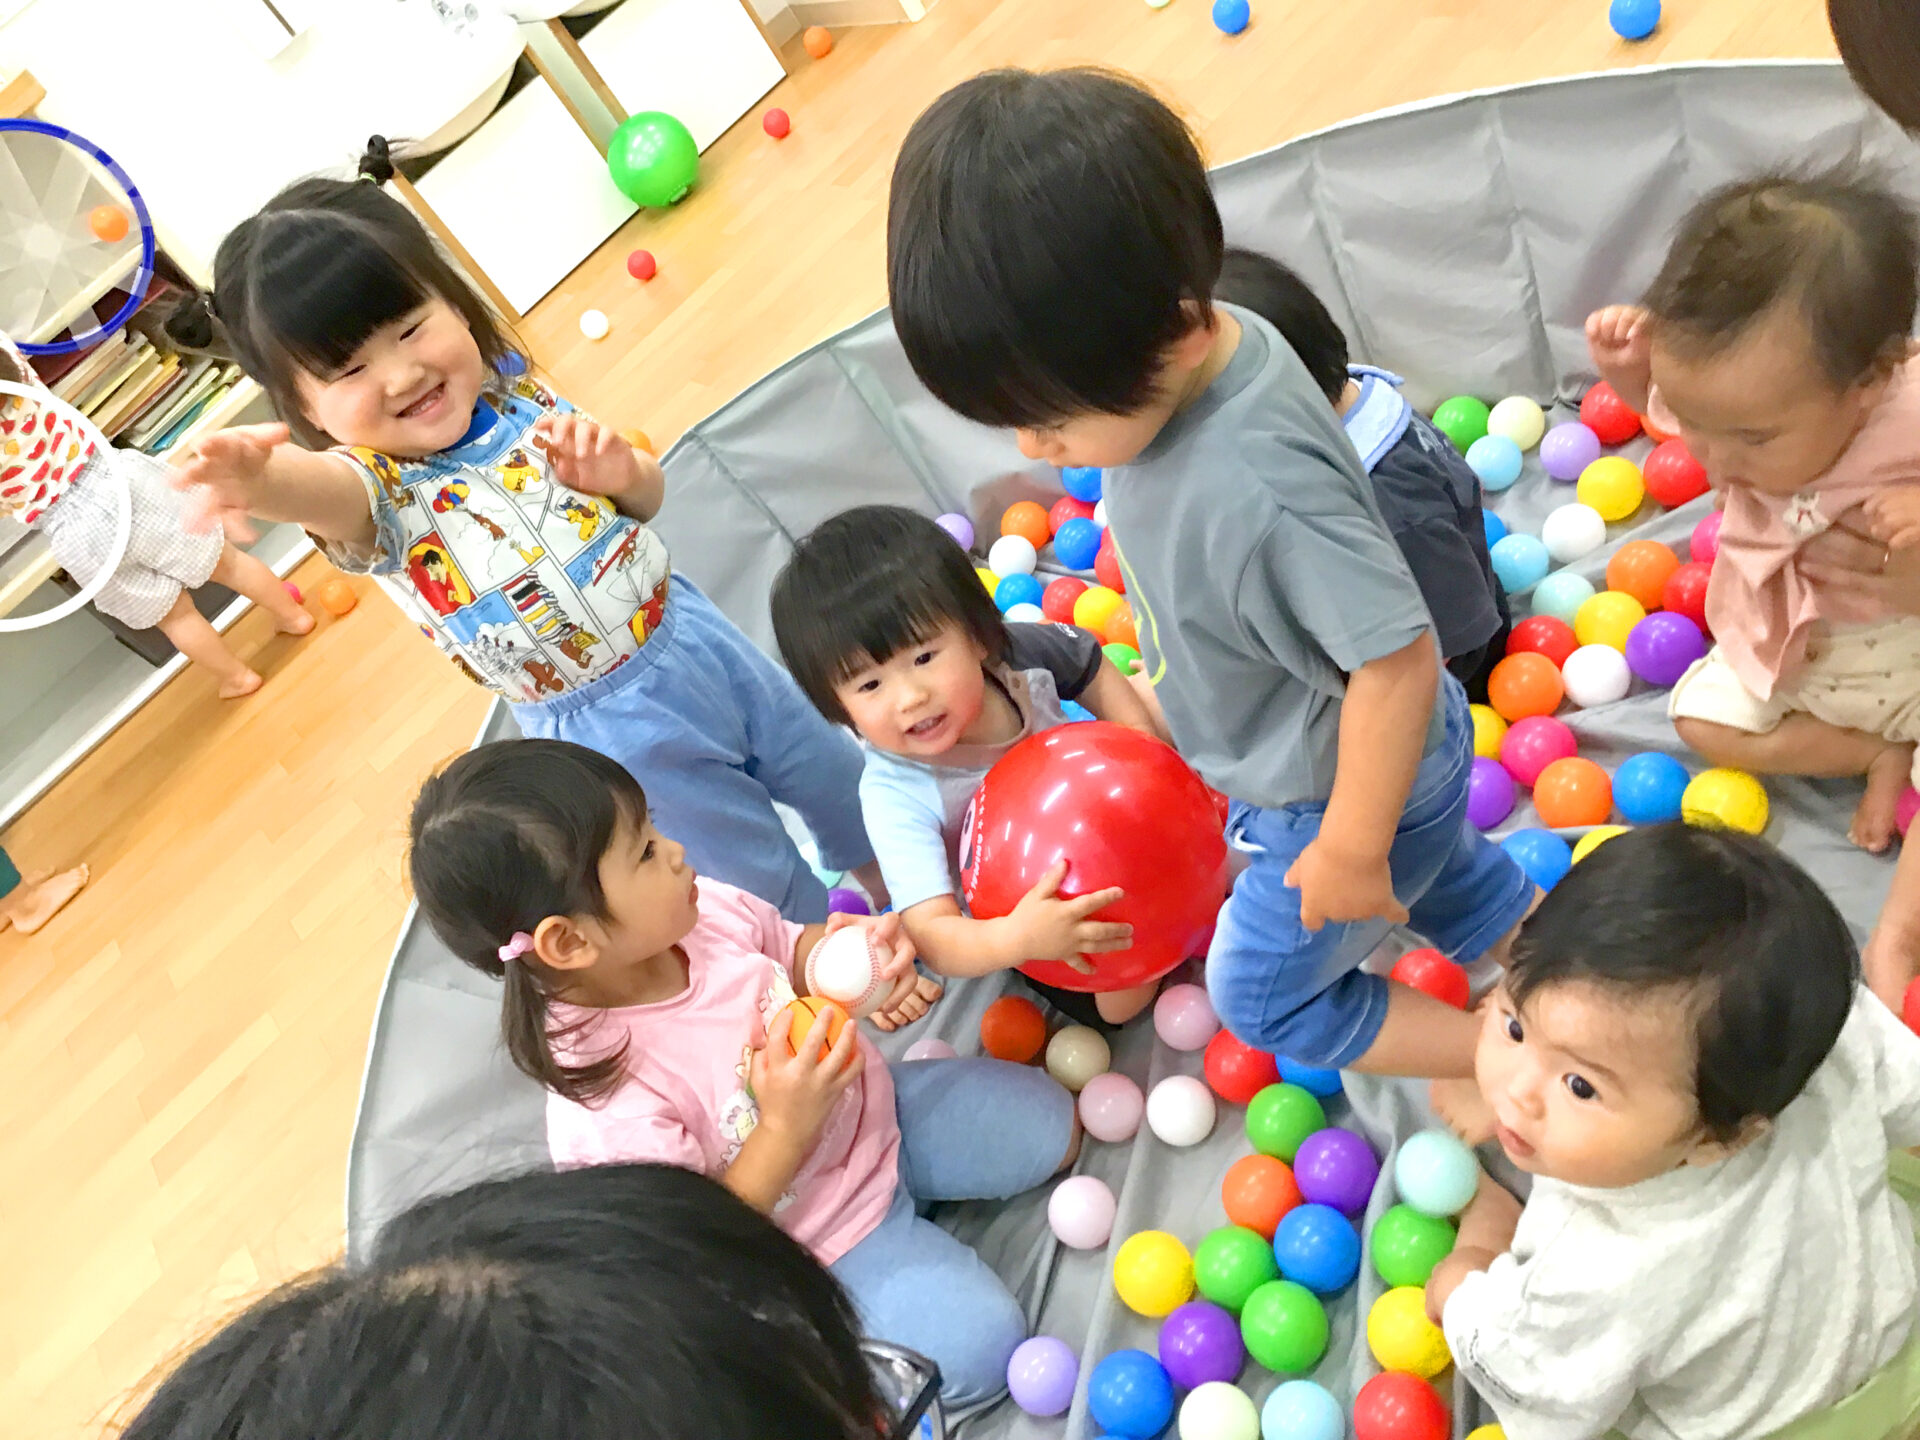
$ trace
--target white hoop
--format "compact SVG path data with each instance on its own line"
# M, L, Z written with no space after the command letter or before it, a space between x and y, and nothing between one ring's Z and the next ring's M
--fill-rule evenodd
M88 604L102 590L118 568L131 541L132 499L129 483L111 464L112 447L106 436L81 412L47 391L0 380L0 396L16 396L28 402L47 406L78 427L80 434L97 448L88 484L102 483L110 475L120 497L113 542L107 559L92 579L83 585L78 593L50 609L21 618L0 617L0 634L21 632L42 628L69 617Z

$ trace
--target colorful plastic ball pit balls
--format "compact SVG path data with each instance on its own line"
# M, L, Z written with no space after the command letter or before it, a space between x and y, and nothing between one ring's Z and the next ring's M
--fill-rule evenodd
M1242 33L1250 22L1250 7L1247 0L1215 0L1212 10L1212 18L1217 28L1224 34L1235 35Z
M1657 752L1642 752L1629 757L1618 766L1613 777L1613 794L1616 807L1628 822L1640 826L1681 819L1683 797L1691 777L1685 766L1671 756Z
M1043 609L1038 605L1028 602L1021 602L1011 606L1004 612L1006 620L1011 623L1029 623L1036 624L1045 623L1047 618Z
M1050 1228L1061 1243L1073 1249L1090 1250L1104 1247L1109 1240L1116 1212L1116 1200L1110 1188L1095 1176L1079 1175L1061 1181L1050 1194L1047 1211Z
M1003 578L1017 574L1031 574L1036 567L1038 556L1037 548L1025 535L1005 534L993 542L988 551L987 562L989 570ZM1044 511L1040 521L1044 528Z
M1334 1294L1352 1283L1359 1270L1362 1247L1360 1237L1352 1222L1337 1209L1325 1204L1306 1202L1289 1212L1277 1226L1272 1249L1283 1277L1319 1295Z
M1649 612L1662 608L1666 582L1680 566L1680 559L1669 547L1656 541L1634 540L1622 545L1609 559L1605 574L1609 589L1631 595Z
M1062 526L1072 519L1079 518L1092 521L1096 506L1069 496L1063 496L1049 508L1047 514L1049 527L1052 534L1057 537ZM1096 533L1100 527L1096 524Z
M1368 1249L1375 1271L1389 1287L1424 1285L1440 1261L1453 1251L1457 1238L1455 1227L1448 1218L1429 1216L1403 1202L1390 1207L1375 1223L1368 1239Z
M1350 1217L1364 1212L1379 1174L1379 1161L1366 1141L1354 1131L1331 1126L1312 1135L1301 1144L1293 1162L1295 1179L1306 1202L1330 1207Z
M1604 823L1612 812L1611 782L1605 771L1592 761L1577 757L1570 757L1555 762L1542 772L1534 785L1533 802L1542 824L1555 829L1583 827Z
M1123 1242L1115 1256L1113 1267L1114 1286L1121 1300L1138 1314L1154 1318L1165 1316L1192 1297L1194 1289L1194 1267L1191 1255L1178 1239L1165 1231L1149 1230L1136 1233Z
M1491 410L1488 423L1488 434L1509 439L1523 452L1532 448L1541 441L1546 429L1543 409L1534 401L1526 396L1512 396L1498 402Z
M1571 571L1563 570L1547 576L1536 586L1532 598L1532 606L1535 616L1551 617L1571 625L1582 605L1596 593L1592 584L1582 576Z
M1062 624L1072 624L1074 607L1080 596L1089 588L1086 582L1070 577L1060 577L1047 583L1043 591L1041 607L1047 619Z
M1017 1064L1027 1064L1039 1055L1047 1039L1046 1022L1037 1005L1021 996L1004 996L987 1006L980 1023L981 1048L993 1058Z
M1118 554L1110 532L1105 532L1094 562L1095 575L1101 584L1118 593L1124 595L1126 591L1125 577L1120 567Z
M1325 1388L1310 1380L1290 1380L1276 1387L1268 1396L1261 1413L1262 1440L1347 1440L1346 1418L1340 1404Z
M1436 949L1424 947L1406 952L1389 971L1389 979L1421 991L1442 1003L1461 1010L1468 1009L1471 989L1467 971Z
M1692 620L1683 615L1663 613L1649 615L1632 629L1628 638L1625 657L1633 672L1652 685L1666 687L1676 684L1695 663L1704 658L1708 648L1705 636Z
M1487 705L1475 704L1470 707L1474 730L1474 753L1481 758L1498 759L1501 743L1509 727L1506 721Z
M1282 1083L1303 1089L1316 1098L1323 1099L1341 1093L1344 1084L1337 1069L1308 1066L1281 1056L1278 1061Z
M1500 762L1518 784L1530 787L1551 763L1577 754L1577 745L1572 732L1565 724L1551 717L1535 716L1519 721L1510 727L1502 743Z
M1579 645L1570 624L1551 616L1536 615L1514 623L1506 643L1506 655L1511 656L1525 652L1543 655L1557 667L1562 666Z
M1103 471L1096 467L1066 467L1061 470L1061 484L1069 496L1090 503L1097 503L1102 499L1103 483Z
M1628 831L1629 827L1618 825L1606 824L1593 827L1574 844L1571 857L1575 867L1608 841Z
M1573 483L1586 468L1601 456L1602 446L1599 437L1585 424L1575 421L1555 425L1541 441L1540 455L1543 466L1551 478L1562 483Z
M1161 993L1154 1005L1154 1026L1159 1038L1172 1049L1183 1052L1201 1050L1220 1030L1220 1023L1203 986L1191 984L1170 986Z
M667 113L654 111L634 114L620 124L610 137L606 153L610 177L623 193L641 207L666 207L686 196L698 176L699 148L684 123Z
M1609 25L1619 37L1628 41L1640 41L1651 35L1658 26L1661 18L1661 0L1612 0L1609 9Z
M1477 440L1469 447L1465 458L1479 479L1485 492L1498 493L1509 488L1519 479L1523 464L1521 449L1511 438L1490 433Z
M993 592L994 603L1004 616L1020 605L1039 608L1044 596L1044 589L1039 579L1035 575L1024 573L1015 573L1003 576Z
M1180 1440L1260 1440L1260 1417L1253 1400L1228 1378L1201 1384L1188 1394L1179 1409L1178 1430Z
M1416 1133L1400 1145L1393 1162L1394 1185L1402 1202L1421 1214L1438 1219L1451 1218L1465 1209L1477 1190L1481 1167L1470 1148L1446 1130L1435 1128Z
M1490 410L1483 402L1471 396L1455 396L1443 402L1433 413L1432 421L1463 455L1478 440L1488 433Z
M1641 432L1640 418L1604 380L1591 387L1583 398L1579 409L1580 419L1604 445L1622 445Z
M1483 510L1483 530L1487 546L1490 548L1509 533L1507 525L1496 513L1490 510Z
M1644 608L1632 596L1612 591L1601 591L1583 603L1577 612L1573 623L1576 635L1582 645L1604 644L1624 653L1631 631L1647 616Z
M1541 539L1552 559L1560 564L1572 564L1597 550L1606 543L1606 521L1591 505L1577 502L1561 506L1549 513L1542 524Z
M1514 832L1500 842L1501 846L1535 885L1542 890L1551 890L1570 871L1572 863L1571 846L1548 829L1530 828Z
M1045 545L1049 538L1049 517L1046 509L1034 501L1020 501L1008 507L1001 517L1001 536L1020 536L1037 550Z
M1564 687L1559 667L1545 655L1523 651L1507 656L1495 665L1488 678L1488 698L1494 710L1510 723L1534 716L1551 715L1558 707L1564 695Z
M1632 674L1628 661L1622 653L1607 645L1583 645L1568 657L1562 668L1562 677L1569 701L1583 709L1615 702L1625 697L1631 688Z
M642 282L650 281L657 273L657 259L646 249L636 249L629 254L626 261L626 268L631 277Z
M1705 493L1709 487L1706 472L1681 439L1668 439L1661 442L1646 458L1641 468L1646 491L1660 504L1671 510Z
M1325 1354L1329 1331L1325 1309L1317 1297L1302 1285L1283 1279L1262 1286L1249 1298L1241 1313L1242 1338L1254 1361L1277 1374L1301 1374L1312 1369Z
M1691 560L1680 566L1668 580L1663 590L1663 607L1666 611L1684 616L1692 621L1704 634L1708 632L1706 612L1706 594L1711 572L1710 565Z
M1691 560L1711 566L1717 556L1724 511L1714 509L1696 525L1690 536L1689 549Z
M1249 1142L1257 1153L1274 1157L1290 1164L1294 1162L1302 1145L1308 1138L1328 1127L1325 1112L1318 1098L1301 1086L1282 1083L1270 1083L1258 1091L1248 1102L1245 1126Z
M1207 1300L1237 1314L1254 1291L1281 1275L1270 1240L1254 1229L1236 1224L1218 1228L1208 1234L1193 1254L1193 1268L1196 1288Z
M1120 1440L1151 1440L1161 1434L1173 1418L1175 1405L1173 1381L1155 1358L1135 1348L1112 1352L1095 1365L1087 1383L1088 1411L1103 1432Z
M1897 802L1896 809L1896 829L1903 838L1907 836L1913 820L1920 812L1920 791L1909 785L1902 793Z
M1201 1143L1212 1131L1217 1117L1217 1107L1213 1096L1199 1080L1183 1075L1173 1075L1160 1080L1147 1095L1146 1117L1149 1128L1163 1142L1178 1149Z
M1490 549L1490 560L1496 575L1510 595L1523 592L1538 584L1546 575L1551 563L1551 557L1545 545L1536 537L1524 534L1509 534Z
M1222 1030L1207 1044L1203 1067L1207 1082L1220 1097L1232 1103L1247 1104L1263 1089L1278 1082L1278 1065L1270 1053L1247 1046L1226 1030Z
M317 597L322 607L335 619L343 617L354 609L358 601L358 594L347 581L338 577L332 577L323 582L317 591Z
M1075 602L1072 623L1098 636L1103 635L1106 628L1125 603L1118 593L1103 585L1093 585L1083 592Z
M1007 1380L1009 1395L1020 1409L1031 1415L1047 1417L1063 1414L1071 1404L1079 1368L1077 1355L1064 1341L1052 1336L1033 1336L1018 1345L1008 1363Z
M1056 558L1062 565L1075 570L1084 570L1092 567L1099 551L1103 533L1090 518L1076 518L1066 521L1054 535L1053 540Z
M970 550L975 541L975 532L972 523L966 516L956 513L947 513L936 518L936 524L947 533L965 550Z
M1270 1261L1272 1237L1282 1217L1302 1202L1290 1168L1275 1156L1256 1154L1243 1157L1230 1166L1221 1186L1222 1207L1232 1227L1248 1230L1260 1236ZM1203 1294L1219 1303L1225 1303L1209 1289L1196 1251L1196 1276Z
M782 109L775 107L766 111L762 118L762 128L767 135L777 140L786 138L791 132L791 117Z
M1239 1375L1246 1354L1236 1318L1218 1305L1203 1300L1191 1302L1174 1310L1161 1325L1157 1345L1160 1361L1177 1387L1191 1390L1213 1382L1230 1382Z
M1468 821L1481 831L1491 830L1507 819L1515 807L1517 797L1514 779L1498 761L1475 756L1470 773L1467 812Z
M1682 817L1688 824L1733 829L1756 835L1765 831L1769 816L1769 804L1766 791L1759 781L1746 772L1729 768L1712 768L1693 777L1682 797Z
M1429 1380L1451 1365L1452 1357L1443 1334L1426 1316L1424 1289L1418 1286L1403 1286L1388 1290L1375 1301L1367 1316L1366 1333L1370 1350L1384 1370L1412 1374Z
M1506 1433L1501 1425L1495 1423L1478 1427L1468 1433L1466 1440L1507 1440Z
M803 33L803 46L810 57L817 60L825 58L831 51L834 43L831 34L826 28L819 26L810 26Z
M1386 1371L1369 1379L1355 1398L1352 1420L1353 1440L1451 1440L1451 1411L1427 1382L1415 1375Z
M1069 1025L1056 1032L1048 1042L1045 1051L1045 1065L1050 1075L1067 1090L1077 1095L1092 1078L1109 1070L1111 1059L1110 1048L1105 1038L1092 1028L1084 1025Z
M1620 456L1608 456L1596 461L1583 472L1578 480L1576 492L1580 502L1589 505L1610 523L1628 519L1638 510L1644 497L1644 482L1639 469L1632 461Z
M1097 1140L1115 1144L1130 1139L1137 1131L1145 1112L1145 1098L1138 1084L1125 1075L1109 1071L1090 1080L1081 1090L1078 1105L1081 1122L1087 1133Z

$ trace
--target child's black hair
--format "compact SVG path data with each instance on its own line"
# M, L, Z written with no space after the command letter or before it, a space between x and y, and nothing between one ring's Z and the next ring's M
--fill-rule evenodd
M1703 1127L1714 1140L1731 1141L1753 1118L1773 1118L1798 1096L1838 1039L1860 976L1857 951L1844 921L1814 879L1777 849L1757 837L1672 822L1618 835L1576 865L1524 924L1512 951L1505 987L1517 1006L1557 983L1585 983L1630 996L1668 994L1694 1018L1696 1093Z
M1916 312L1920 241L1913 214L1893 192L1844 168L1801 177L1769 174L1732 183L1707 194L1682 220L1663 266L1644 300L1662 340L1709 358L1736 344L1760 318L1782 303L1796 306L1808 328L1819 364L1834 390L1843 392L1904 361Z
M905 507L873 505L852 508L826 521L801 540L772 585L771 608L776 640L784 661L802 689L828 720L849 726L853 723L835 693L835 687L863 665L882 662L951 623L963 629L995 659L1005 658L1008 641L1005 621L981 582L966 551L932 520Z
M532 933L547 916L608 916L598 863L620 836L644 826L648 812L644 792L625 767L598 752L562 740L524 739L488 744L462 754L421 786L410 817L409 872L419 911L456 957L505 984L501 1027L507 1052L517 1067L550 1091L580 1102L603 1097L619 1086L624 1064L624 1048L581 1066L563 1066L553 1054L552 1042L567 1032L554 1028L548 1009L557 978L532 952L504 962L497 952L519 932Z
M911 126L893 171L888 222L889 296L895 328L915 372L936 397L964 416L994 426L1047 426L1085 413L1135 413L1154 398L1154 382L1168 346L1211 317L1211 296L1221 263L1222 227L1198 144L1181 118L1137 82L1111 72L1076 68L1042 74L1006 68L979 75L946 92Z
M492 375L515 349L506 326L445 255L410 210L381 187L395 173L386 140L374 135L360 162L358 181L312 178L291 184L225 236L215 255L213 292L189 297L167 320L168 333L180 344L196 349L225 348L264 389L299 443L323 449L335 442L307 417L296 383L301 371L328 378L375 332L438 296L463 317Z
M337 1262L279 1288L228 1321L173 1370L122 1432L124 1440L689 1440L879 1440L886 1411L858 1343L858 1320L848 1296L801 1245L719 1183L687 1169L662 1165L606 1165L493 1180L421 1202L387 1223L364 1262Z
M1214 300L1234 304L1255 312L1275 327L1303 362L1314 381L1336 408L1350 379L1348 341L1337 322L1311 287L1293 269L1263 254L1232 246L1225 251Z
M1828 18L1840 55L1856 85L1904 129L1920 132L1920 8L1910 0L1827 0Z

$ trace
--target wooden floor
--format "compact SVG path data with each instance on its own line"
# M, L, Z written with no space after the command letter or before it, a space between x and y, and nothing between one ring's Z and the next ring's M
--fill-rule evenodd
M168 1356L247 1295L339 1251L345 1154L373 999L405 904L400 855L406 805L421 776L470 741L487 704L374 592L362 606L301 642L270 638L257 615L239 625L237 643L269 677L259 697L223 705L197 674L174 684L8 833L7 846L27 865L93 864L95 884L40 937L0 934L0 1428L12 1440L93 1434ZM1605 0L1255 0L1254 26L1231 41L1212 28L1206 0L1178 0L1161 12L1133 0L943 0L919 26L844 32L824 62L789 47L792 77L768 99L793 114L793 136L775 143L750 115L706 154L696 194L666 216L636 218L553 294L522 327L536 355L575 402L664 442L785 358L883 303L883 212L890 160L909 122L940 89L984 67L1098 62L1142 74L1189 114L1218 162L1351 115L1436 94L1605 67L1710 57L1831 55L1818 0L1668 0L1668 24L1653 42L1629 49L1605 28ZM655 251L661 273L644 287L625 276L624 255L638 244ZM605 309L613 334L593 345L575 327L584 307Z

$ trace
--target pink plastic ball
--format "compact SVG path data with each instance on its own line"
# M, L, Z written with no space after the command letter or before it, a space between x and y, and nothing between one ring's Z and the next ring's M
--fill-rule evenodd
M1169 987L1161 994L1154 1007L1154 1025L1159 1038L1175 1051L1190 1052L1203 1049L1220 1028L1220 1023L1203 986L1183 984Z
M1137 1131L1144 1115L1145 1099L1140 1087L1125 1075L1110 1071L1092 1078L1081 1091L1079 1099L1080 1118L1088 1134L1101 1141L1118 1142L1130 1139Z
M1905 837L1916 814L1920 814L1920 791L1910 786L1904 790L1897 803L1896 814L1896 826L1900 834Z
M908 1062L929 1060L957 1058L957 1052L951 1044L944 1040L933 1037L926 1037L911 1044L903 1054L903 1060Z
M1577 744L1572 731L1562 722L1547 716L1533 716L1518 721L1509 728L1501 743L1500 762L1517 783L1531 788L1542 771L1555 761L1576 756Z
M1111 1190L1103 1181L1088 1175L1070 1177L1057 1185L1049 1198L1047 1211L1050 1227L1061 1243L1073 1249L1090 1250L1105 1246L1111 1234L1118 1204Z
M1693 560L1710 566L1717 556L1723 516L1723 511L1714 510L1699 522L1693 531L1690 542L1690 553Z

